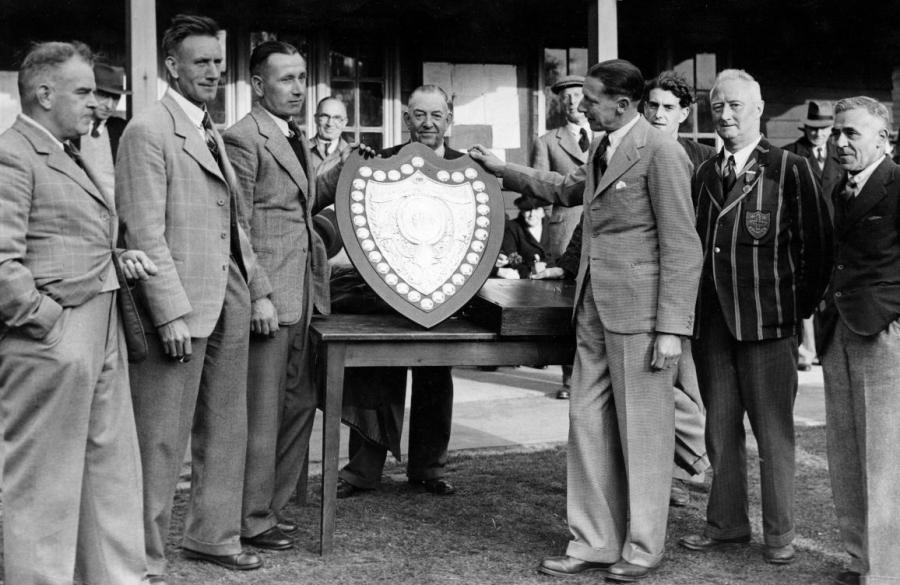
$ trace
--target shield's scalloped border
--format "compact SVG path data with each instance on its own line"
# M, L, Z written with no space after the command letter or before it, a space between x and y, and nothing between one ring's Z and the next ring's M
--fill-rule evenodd
M339 179L335 201L335 209L339 230L347 255L367 284L390 306L409 319L426 328L431 328L449 318L464 306L478 291L490 275L501 248L506 218L504 202L498 180L467 155L450 161L439 157L427 146L417 143L409 143L393 157L365 159L356 152L345 163ZM368 167L374 171L380 170L386 172L398 169L404 164L410 164L414 157L421 158L424 164L419 167L427 176L436 178L439 170L464 172L468 169L475 169L476 178L465 177L468 182L480 181L484 183L490 209L488 216L490 221L485 248L473 272L458 289L441 304L428 311L421 308L401 296L377 271L358 241L350 207L352 203L350 195L360 167Z

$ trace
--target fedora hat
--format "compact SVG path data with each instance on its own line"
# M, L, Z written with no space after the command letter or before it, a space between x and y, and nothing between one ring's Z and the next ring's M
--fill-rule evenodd
M571 87L582 87L584 83L584 77L579 75L569 75L562 77L551 86L551 91L555 94L559 94L564 89Z
M130 95L132 92L124 88L125 75L124 68L101 63L96 63L93 68L97 92L98 91L116 95Z
M800 130L806 127L817 128L823 128L834 124L834 114L831 102L819 100L808 100L806 116L801 120Z

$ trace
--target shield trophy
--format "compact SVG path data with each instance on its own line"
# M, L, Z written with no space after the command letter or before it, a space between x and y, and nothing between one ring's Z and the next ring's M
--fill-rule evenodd
M421 143L410 143L390 158L363 159L357 152L346 161L339 180L335 208L339 230L349 258L369 286L395 310L425 328L431 328L448 318L464 306L481 287L490 274L501 247L505 222L504 204L498 181L467 156L452 160L443 159Z

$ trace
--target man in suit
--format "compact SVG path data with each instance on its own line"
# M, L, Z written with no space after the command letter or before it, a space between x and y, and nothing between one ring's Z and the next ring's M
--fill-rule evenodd
M125 120L115 115L117 107L122 95L128 95L132 93L124 88L125 73L123 68L97 62L94 66L96 85L95 95L98 104L94 111L90 132L80 138L78 146L82 156L92 168L105 191L114 196L115 178L114 164L120 138L126 124Z
M450 367L411 367L412 387L407 475L409 483L423 488L433 494L443 496L455 493L455 487L444 477L452 424L453 384ZM349 449L350 462L339 472L338 498L346 498L360 491L373 489L378 485L389 448L377 439L384 435L399 437L402 426L402 398L400 398L400 421L396 415L367 417L366 413L345 411L345 418L352 426ZM460 158L464 154L448 147L443 137L453 121L452 101L439 86L424 85L411 92L403 118L413 142L419 142L431 148L437 155L449 160ZM345 386L351 389L356 385L381 388L383 393L392 397L393 405L405 391L407 368L364 368L348 370ZM379 155L385 157L396 155L405 143L382 151ZM372 426L383 426L387 420L397 429L368 428ZM375 425L366 424L374 418L379 422ZM387 409L396 413L396 408Z
M346 107L342 101L334 97L326 97L317 104L315 119L317 133L309 142L309 146L312 156L312 165L317 168L326 160L334 159L350 146L343 137L342 133L348 122Z
M896 421L900 406L897 384L900 374L900 234L900 168L886 156L890 124L886 107L868 96L840 100L835 107L834 135L838 156L849 177L833 191L835 234L835 268L830 283L825 314L830 316L826 342L821 345L825 386L828 457L834 500L844 545L851 558L850 568L835 578L837 585L885 585L896 582L900 571L900 530L896 521L900 513L900 471L896 459L896 447L900 440L900 429Z
M3 538L5 583L14 584L72 583L76 575L85 582L107 585L139 585L145 575L145 565L140 512L141 468L129 387L125 344L114 299L119 284L114 266L118 221L113 196L102 189L72 143L89 130L96 103L90 50L82 44L50 42L35 45L24 59L17 78L23 113L0 138L0 418L3 427L2 456ZM126 251L120 257L128 278L146 278L157 270L142 252Z
M593 136L593 132L583 112L579 111L579 105L583 96L584 77L577 75L562 76L550 89L556 96L565 114L566 124L548 132L539 137L534 143L531 155L531 167L540 170L556 172L563 175L568 174L587 162L587 155ZM581 219L582 209L580 205L569 207L554 205L551 210L548 225L549 252L557 259L563 254L573 234ZM563 365L562 370L562 384L556 395L557 399L565 400L570 398L572 365Z
M693 186L698 230L704 247L704 267L698 302L694 358L707 415L707 448L714 472L707 508L707 525L703 534L685 536L679 544L695 551L706 552L749 542L751 530L747 509L747 480L744 416L748 416L759 447L760 458L765 561L781 565L794 561L793 537L794 455L793 403L797 389L797 336L801 319L811 313L826 283L829 265L830 223L809 165L804 159L769 144L760 132L760 120L764 105L758 83L745 71L727 70L720 73L710 93L714 125L725 146L718 156L701 164L694 176Z
M568 522L572 537L565 556L544 558L539 571L560 577L600 569L613 581L635 581L645 577L661 564L664 550L674 444L673 384L683 338L691 333L701 257L689 192L691 165L684 151L673 138L653 129L637 110L645 86L637 67L622 59L595 64L588 72L581 107L595 131L607 132L588 155L590 162L565 177L500 161L479 145L470 154L503 179L505 187L562 205L584 204L583 227L590 236L583 239L574 313L577 345L570 410L568 461Z
M240 186L239 201L241 221L258 255L259 267L257 277L250 283L251 319L248 377L248 441L244 479L242 536L245 544L276 550L292 547L296 525L284 520L282 511L294 490L307 452L317 401L308 361L307 331L313 308L326 315L329 311L327 258L321 241L313 229L312 215L329 202L316 189L316 174L304 134L294 120L304 107L307 75L305 60L292 45L270 40L256 47L250 57L251 85L258 101L251 112L227 131L223 137Z
M805 134L793 143L787 145L784 149L807 159L817 181L830 218L834 216L832 203L830 196L836 186L841 180L844 173L839 161L836 149L830 138L834 121L834 114L831 102L811 100L807 102L807 112L800 128ZM801 334L801 341L798 351L798 370L809 371L817 355L814 330L813 317L804 318Z
M159 274L136 290L149 336L148 360L131 366L132 390L144 476L144 522L148 569L156 583L164 583L166 568L165 550L174 493L189 436L192 456L191 492L182 545L182 556L240 570L255 569L262 564L257 554L242 551L240 539L242 492L247 434L247 363L251 313L248 282L254 282L254 255L239 224L235 198L240 189L220 136L212 125L205 105L214 101L223 64L217 24L207 17L178 15L164 34L162 46L170 87L162 99L131 120L122 137L116 169L117 192L125 242L146 251L159 268Z

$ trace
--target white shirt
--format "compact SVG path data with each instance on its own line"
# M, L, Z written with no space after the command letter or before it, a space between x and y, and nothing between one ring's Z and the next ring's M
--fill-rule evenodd
M206 141L206 133L202 123L207 110L196 105L176 91L171 88L168 93L172 96L174 100L181 108L195 127L203 140Z
M289 129L288 122L282 118L277 116L265 108L263 106L263 109L270 117L274 122L281 132L285 137L289 137L292 131Z
M862 170L855 174L850 174L848 179L852 179L856 185L855 191L853 196L857 197L862 190L865 184L874 172L877 167L881 164L885 156L883 155Z
M55 136L45 127L41 124L29 116L23 113L18 114L22 120L28 123L37 128L51 138L52 141L60 147L60 149L64 149L63 143Z
M566 127L565 125L566 130L576 138L576 140L580 140L582 130L586 131L589 142L593 140L593 133L590 128L588 123L581 125L571 122L567 122Z
M609 145L605 154L605 158L607 162L611 160L616 150L621 143L625 136L633 127L641 117L640 114L636 114L632 120L616 130L607 134Z
M727 148L723 147L722 165L720 170L723 175L727 164L728 157L733 155L735 166L735 176L739 176L742 172L748 161L752 153L756 149L762 137L761 134L755 141L735 152L730 152Z

